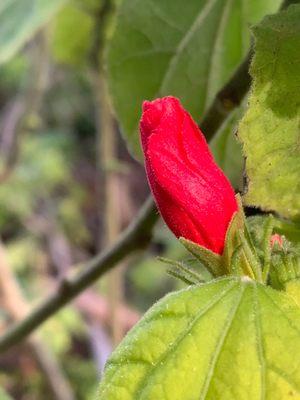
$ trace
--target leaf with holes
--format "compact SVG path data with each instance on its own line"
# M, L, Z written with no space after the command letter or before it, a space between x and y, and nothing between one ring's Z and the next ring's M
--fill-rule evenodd
M300 26L300 6L292 6L287 10L273 16L268 17L254 29L256 42L255 49L255 56L252 63L251 72L254 81L248 109L239 127L239 136L243 143L243 147L246 158L246 171L248 179L248 189L244 198L248 205L258 206L265 210L273 210L285 217L296 219L300 219L300 165L299 161L300 151Z
M125 135L135 154L140 154L137 126L141 111L141 104L144 99L150 100L163 95L173 95L180 98L185 107L197 121L210 104L216 93L229 78L248 50L250 39L249 24L255 23L267 13L275 12L281 2L280 0L191 0L183 2L182 0L124 0L118 15L115 32L108 50L108 68L109 82L115 108Z
M285 294L247 279L224 278L199 286L193 286L181 291L170 294L153 306L137 325L127 336L115 351L108 362L100 388L99 399L114 400L255 400L262 398L276 400L300 399L300 370L299 365L300 343L300 309L292 299Z
M0 64L9 60L36 32L39 29L53 16L66 1L67 0L1 0L0 5Z

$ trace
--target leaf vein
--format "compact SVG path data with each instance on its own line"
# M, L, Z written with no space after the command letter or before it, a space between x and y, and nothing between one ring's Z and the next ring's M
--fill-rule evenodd
M196 314L192 320L188 325L167 350L155 363L148 374L141 381L135 393L136 398L141 398L141 395L146 386L145 381L149 376L151 374L159 367L160 367L161 363L167 359L169 355L173 353L175 347L177 347L180 342L182 342L198 321L203 315L211 309L227 294L233 289L235 288L234 282L231 281L222 292L218 295L214 296L204 309L202 309Z
M272 298L267 292L268 291L264 291L263 294L267 297L268 297L271 302L273 303L283 316L288 322L291 328L295 330L300 336L300 329L296 326L294 325L292 321L280 307Z
M266 369L265 352L263 343L262 332L262 325L259 308L257 290L257 286L255 286L254 288L253 286L254 296L253 295L255 307L254 305L254 313L256 333L256 340L258 353L259 363L260 361L261 375L261 400L264 400L266 397Z
M210 51L210 56L208 64L208 75L206 83L205 105L204 109L207 109L211 100L210 94L213 94L212 89L212 85L216 78L219 73L217 70L219 71L218 66L218 60L219 52L221 45L220 41L223 39L224 32L228 18L230 10L233 4L233 0L229 0L224 2L223 10L220 14L220 18L218 28L216 31L211 52Z
M205 20L211 11L218 0L209 0L206 4L196 16L194 21L181 40L178 45L177 49L172 57L171 57L160 86L158 92L159 93L163 92L164 88L168 82L168 81L171 76L174 69L175 68L179 57L188 44L190 40L193 36L197 30Z
M222 352L222 348L228 336L238 309L241 303L246 286L243 286L238 300L233 306L226 320L224 325L223 330L220 336L215 349L211 360L210 367L207 374L206 379L204 386L201 391L199 400L204 400L207 396L210 385L212 381L213 375L215 371L216 366Z
M271 364L268 364L268 369L269 369L275 373L288 383L297 393L299 396L300 392L300 387L298 387L296 383L289 378L291 377L287 377L285 373L279 368Z

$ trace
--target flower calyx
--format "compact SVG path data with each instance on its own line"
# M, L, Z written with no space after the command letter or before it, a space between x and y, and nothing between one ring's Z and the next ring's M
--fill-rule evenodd
M199 245L180 237L180 241L185 247L210 273L214 277L227 275L242 276L246 276L261 283L269 283L273 281L273 286L282 286L284 280L294 279L300 275L300 262L294 253L287 255L287 249L290 248L287 240L282 236L277 234L273 234L274 226L274 217L270 215L260 221L260 227L261 236L259 245L255 239L255 232L250 228L244 213L240 196L237 195L238 210L233 216L227 231L222 255L217 254ZM283 263L286 265L284 270L277 267ZM276 280L280 282L275 284Z

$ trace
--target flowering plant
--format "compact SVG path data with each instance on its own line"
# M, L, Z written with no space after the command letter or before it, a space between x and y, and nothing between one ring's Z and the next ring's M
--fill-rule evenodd
M142 144L145 156L145 164L149 183L158 207L162 216L175 235L192 241L218 254L222 254L227 230L234 214L239 209L232 186L215 162L207 144L204 136L187 111L185 111L178 100L173 97L166 97L152 102L143 102L143 114L140 125Z
M262 228L264 234L263 255L259 257L249 230L240 199L235 196L233 188L224 174L216 164L202 132L189 114L181 105L178 99L169 96L151 102L145 101L143 105L143 112L140 124L141 140L145 158L145 165L149 184L159 210L167 225L193 255L197 257L213 276L229 274L244 276L248 276L261 282L268 282L274 246L277 250L283 251L283 238L278 234L273 234L273 219L271 214ZM189 269L181 265L183 275L177 271L178 276L188 281ZM179 267L175 262L176 271Z
M259 343L241 335L229 334L234 324L237 332L252 329L251 315L257 315L257 306L261 309L266 320L272 320L272 324L282 324L281 318L273 315L268 301L263 298L266 284L289 292L297 303L298 278L300 274L300 258L296 249L280 233L274 233L274 218L270 215L261 222L246 219L240 197L235 195L231 184L217 165L202 133L187 111L182 107L178 99L169 96L164 98L144 102L140 128L148 181L158 208L167 225L186 248L214 278L223 276L222 280L214 280L204 285L201 274L184 263L166 259L161 259L174 267L169 272L191 286L184 292L178 293L177 298L167 297L152 309L126 338L108 362L105 378L100 389L100 398L111 399L167 399L171 397L177 399L197 399L200 391L202 398L231 399L232 382L229 376L238 375L240 380L239 397L245 399L249 395L248 380L243 373L251 374L261 366L259 356L263 338L258 339ZM220 363L220 371L228 369L229 373L228 381L223 392L218 384L212 390L206 379L218 382L220 378L217 372L212 372L211 364L215 367L213 346L220 346L225 353L233 346L245 346L247 343L256 361L251 365L251 357L222 357ZM282 390L284 400L288 393L278 380L275 385L267 388L269 394ZM288 301L285 305L300 323L300 308ZM250 398L255 399L257 390L262 390L258 380L250 390ZM182 312L178 300L188 309L185 322L181 331ZM207 339L208 327L205 321L213 322L216 333L210 332L212 340ZM268 345L274 339L269 327L264 333L264 339ZM273 363L278 364L278 353L267 352L267 356ZM266 292L272 302L282 301L276 293ZM291 332L287 329L281 335L281 340L286 341ZM131 377L124 390L122 380L124 375ZM170 311L177 322L170 325L168 318ZM300 347L300 338L297 333L295 343ZM190 334L194 339L193 345L187 340ZM206 315L213 305L217 310ZM164 333L167 326L171 334ZM181 371L177 371L176 365L180 365ZM145 365L141 371L138 364ZM223 339L223 330L228 339ZM288 349L289 357L293 356Z
M107 364L105 375L100 387L100 399L120 399L134 400L175 399L254 400L263 398L286 400L299 397L300 389L299 357L300 353L300 275L299 220L300 210L298 141L294 139L299 133L299 96L287 76L291 75L299 83L299 58L290 63L287 56L295 44L300 48L299 18L300 8L296 6L267 19L254 30L256 41L255 54L251 69L253 84L246 112L238 126L238 137L242 144L247 178L240 194L235 194L233 187L216 162L201 130L176 97L168 96L144 102L140 124L141 140L148 182L158 209L167 226L198 262L194 263L163 258L162 261L172 265L171 274L188 284L183 290L168 295L152 307L116 350ZM220 92L212 108L216 120L233 106L224 95L225 91ZM169 66L171 71L163 81L163 89L185 44L185 37ZM283 100L283 94L292 95L290 109ZM251 216L246 206L255 207L256 216ZM177 92L187 84L183 78ZM195 115L192 102L188 109ZM186 75L192 74L187 67Z

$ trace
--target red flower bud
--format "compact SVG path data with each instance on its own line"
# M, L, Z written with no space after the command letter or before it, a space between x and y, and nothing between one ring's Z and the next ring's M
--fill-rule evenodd
M149 183L159 210L166 223L177 237L183 237L203 246L218 254L222 254L227 229L233 215L238 209L234 191L228 180L215 162L204 137L202 133L187 111L183 109L178 99L170 96L150 102L146 100L143 104L143 113L140 126L142 145L145 156L145 165Z
M283 237L281 235L277 234L273 234L271 237L270 242L272 248L276 245L280 246L278 247L283 247Z

